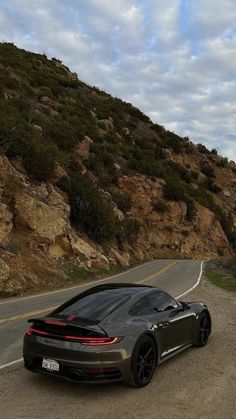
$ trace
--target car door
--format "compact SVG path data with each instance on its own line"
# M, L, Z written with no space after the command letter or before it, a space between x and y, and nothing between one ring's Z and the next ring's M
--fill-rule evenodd
M192 343L192 339L194 327L195 318L194 313L190 310L192 309L186 310L180 308L165 310L167 315L166 322L169 326L165 328L163 332L165 336L165 341L166 347L163 355L166 356L170 355L172 352L177 351L186 346Z
M162 357L168 356L173 352L178 350L192 342L192 337L195 319L191 309L185 310L178 301L177 301L164 292L159 290L157 293L153 293L152 298L152 307L156 307L157 313L157 320L156 324L158 333L162 348Z

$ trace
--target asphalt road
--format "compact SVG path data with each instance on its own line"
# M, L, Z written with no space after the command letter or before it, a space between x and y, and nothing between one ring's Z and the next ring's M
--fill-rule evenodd
M45 314L69 298L95 284L99 284L107 282L144 283L157 286L165 290L175 297L179 297L183 296L191 290L197 284L200 277L202 261L178 260L156 260L112 277L88 283L71 288L43 294L20 298L0 300L0 374L3 369L8 368L7 364L21 359L22 355L22 338L27 327L27 319L31 317L37 317Z
M53 293L9 300L0 301L0 419L69 419L76 418L97 419L101 418L108 419L173 419L197 419L234 419L236 408L236 382L235 353L236 339L234 314L236 303L234 295L212 285L201 276L202 266L201 261L182 261L158 260L136 268L115 277L105 280L109 282L140 282L158 286L187 301L203 301L207 303L213 319L213 330L208 345L203 348L191 348L158 367L151 383L142 389L134 389L121 384L99 385L82 385L28 372L24 368L21 361L8 366L4 364L21 358L22 337L27 326L26 321L30 311L41 312L61 302L86 288L82 286L67 290L62 290ZM197 287L201 277L201 286Z

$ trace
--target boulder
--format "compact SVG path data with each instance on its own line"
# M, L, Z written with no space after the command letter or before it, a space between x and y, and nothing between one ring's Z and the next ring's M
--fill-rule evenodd
M124 268L129 266L129 262L130 256L128 253L122 255L117 251L115 249L111 249L112 254L117 262Z
M87 242L83 239L78 237L74 232L72 232L68 234L69 241L72 249L72 250L75 255L79 256L80 261L86 261L86 266L93 269L109 269L109 262L107 258L99 251L94 248Z
M231 197L231 193L227 190L225 189L222 191L224 196L228 198Z
M1 188L5 186L8 182L14 180L15 184L21 185L26 187L30 186L26 179L26 176L25 176L16 170L5 155L0 155L0 186Z
M109 268L109 262L108 258L104 255L100 253L97 256L97 258L90 261L91 263L91 268L95 270L108 270Z
M66 255L67 253L65 249L58 243L54 242L56 243L51 243L48 250L49 256L55 258L60 258Z
M106 119L100 120L100 122L104 127L106 131L114 130L114 128L113 119L109 117L110 118Z
M168 148L163 148L162 151L162 157L165 159L171 159L172 157L172 153L170 149Z
M42 127L37 125L33 125L34 130L40 135L42 136L43 134L43 128Z
M76 154L83 158L88 158L90 153L91 147L92 143L93 145L93 141L90 137L86 136L85 137L80 143L78 143L75 150Z
M62 201L63 202L58 201L56 206L49 202L48 204L42 200L38 199L25 192L21 192L16 194L15 201L15 206L18 218L18 222L31 228L35 233L44 238L54 241L57 236L64 235L65 231L68 226L69 222L69 217L70 207ZM59 194L57 194L58 199Z
M97 254L96 250L88 243L84 240L82 238L78 238L75 234L69 234L69 237L71 246L73 253L79 256L83 259L87 259L96 258Z
M126 136L130 136L130 129L127 127L123 127L122 130L123 135Z
M40 102L45 106L49 108L56 109L58 109L59 104L47 96L43 96L42 98L41 96Z

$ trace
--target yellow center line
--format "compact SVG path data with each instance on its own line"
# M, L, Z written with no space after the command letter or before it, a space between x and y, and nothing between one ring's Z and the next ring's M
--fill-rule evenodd
M49 312L56 309L58 305L54 306L53 306L25 313L0 319L0 324L3 324L12 321L19 320L36 315L44 313ZM149 281L150 279L158 277L160 275L171 268L172 267L177 264L177 261L174 261L159 271L149 276L135 282L136 284L140 284Z
M177 261L175 261L171 263L159 271L155 273L150 276L135 282L136 284L137 282L137 284L146 282L153 278L157 277L163 273L168 270L173 266L177 264Z
M42 309L38 309L40 310L30 312L17 315L0 319L0 324L1 324L12 321L17 320L23 319L28 317L43 313L45 313L49 311L51 311L57 308L59 306L57 305L55 306L49 307Z

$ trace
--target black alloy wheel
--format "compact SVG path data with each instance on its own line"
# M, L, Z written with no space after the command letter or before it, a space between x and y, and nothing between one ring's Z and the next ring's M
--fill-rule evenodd
M208 337L209 339L211 325L210 324L210 318L208 314L206 313L204 313L201 317L199 321L199 325L197 341L196 346L199 347L204 347L208 342Z
M136 387L142 387L148 384L151 380L157 364L157 355L156 346L154 340L150 337L146 335L140 338L135 347L132 360L132 370L129 384Z

